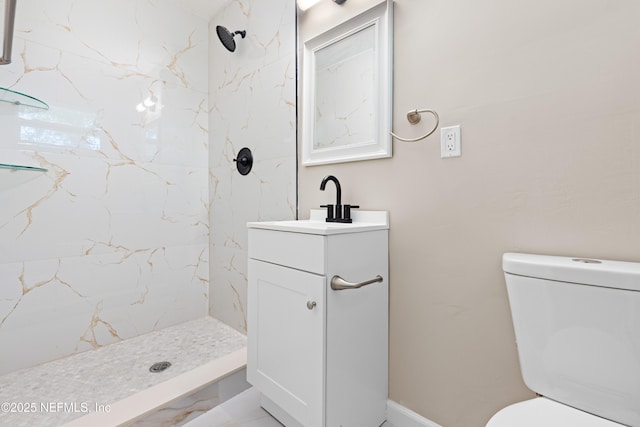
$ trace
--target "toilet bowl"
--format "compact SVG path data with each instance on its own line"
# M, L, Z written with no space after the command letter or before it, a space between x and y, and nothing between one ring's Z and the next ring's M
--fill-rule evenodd
M543 397L539 397L533 399L513 404L501 410L490 419L486 426L489 427L623 427L623 425L585 412L554 401Z
M541 397L514 404L502 409L491 418L486 427L587 427L640 426L640 264L636 263L535 255L506 253L502 259L522 376L527 387Z

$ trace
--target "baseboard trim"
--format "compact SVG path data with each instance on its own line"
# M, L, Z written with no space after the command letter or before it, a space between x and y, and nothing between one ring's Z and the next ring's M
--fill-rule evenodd
M391 400L387 400L387 408L386 415L387 421L395 427L443 427L438 424L425 418L413 411Z

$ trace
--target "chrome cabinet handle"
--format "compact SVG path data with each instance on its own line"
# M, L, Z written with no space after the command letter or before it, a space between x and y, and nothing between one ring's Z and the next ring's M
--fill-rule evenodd
M346 281L338 275L332 277L330 284L331 284L331 289L336 290L356 289L367 285L383 281L383 278L379 275L376 276L376 278L361 282L357 283L354 283Z
M315 301L307 301L306 305L309 310L313 310L316 306L317 305Z

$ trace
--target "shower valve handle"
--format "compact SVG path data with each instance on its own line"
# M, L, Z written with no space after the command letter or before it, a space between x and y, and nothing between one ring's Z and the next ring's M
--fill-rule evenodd
M249 161L248 157L245 156L238 159L233 159L234 162L237 162L244 166L248 164L249 162Z
M236 162L236 167L238 171L241 175L247 175L251 171L253 164L253 156L250 149L245 147L239 151L237 157L232 161Z

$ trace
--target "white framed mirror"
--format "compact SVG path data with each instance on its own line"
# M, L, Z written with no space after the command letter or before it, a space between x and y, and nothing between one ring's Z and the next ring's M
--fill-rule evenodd
M304 42L303 65L302 164L313 165L392 157L392 141L389 133L391 124L392 56L392 21L393 5L392 0L385 0L343 23L323 33Z

